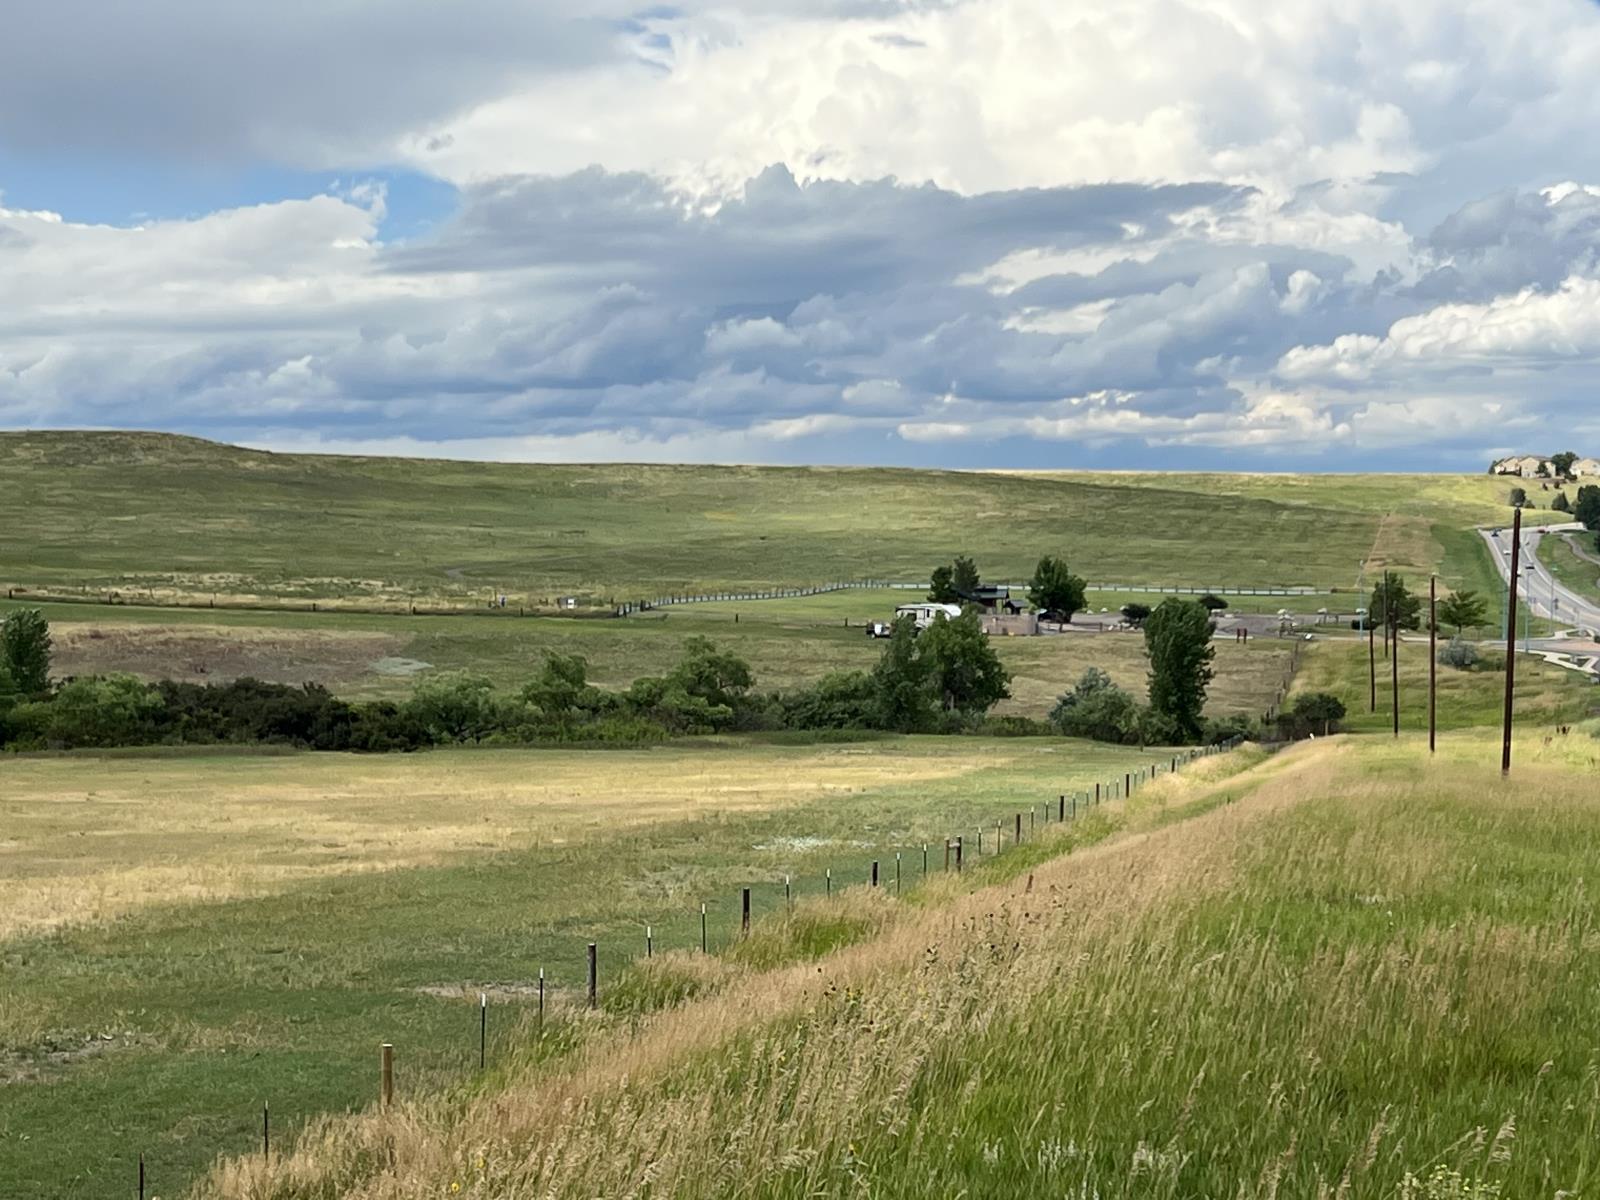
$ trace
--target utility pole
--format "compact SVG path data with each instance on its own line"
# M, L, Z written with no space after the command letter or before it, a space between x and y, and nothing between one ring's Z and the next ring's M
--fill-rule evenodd
M1430 754L1436 753L1437 717L1437 632L1438 628L1437 615L1437 575L1430 579L1430 679L1429 702L1429 742Z
M1520 508L1515 511L1509 579L1508 612L1503 733L1502 773L1508 776L1511 768L1516 641L1516 628L1522 521L1522 512Z
M1369 671L1370 689L1369 712L1376 713L1376 675L1375 634L1370 610L1363 609L1363 620L1366 625L1369 638Z
M1393 611L1393 604L1385 606L1390 610L1391 624L1394 644L1391 656L1392 682L1393 733L1395 738L1400 737L1399 682L1399 670L1398 653L1400 628L1398 614Z

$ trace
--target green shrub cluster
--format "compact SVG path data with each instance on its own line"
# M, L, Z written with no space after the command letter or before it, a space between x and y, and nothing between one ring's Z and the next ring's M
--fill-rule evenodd
M0 657L0 747L23 750L222 743L279 744L319 750L385 752L448 744L642 743L680 735L724 732L843 731L951 732L982 729L987 712L1008 693L1009 677L972 614L938 622L919 634L910 618L899 621L874 671L831 674L812 686L781 693L758 693L749 663L702 637L689 638L680 661L665 675L638 678L624 693L606 691L588 683L586 662L581 656L550 653L538 675L513 695L498 692L487 679L467 672L424 679L406 702L346 702L316 684L297 687L245 679L223 684L145 683L127 674L73 679L53 688L48 681L48 630L42 620L22 619L9 617L0 647L16 647ZM1033 733L1038 728L1025 722L1004 732Z

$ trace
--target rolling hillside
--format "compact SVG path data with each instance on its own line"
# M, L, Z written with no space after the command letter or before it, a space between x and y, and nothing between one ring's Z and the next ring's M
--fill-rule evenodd
M0 433L0 486L21 518L0 528L0 587L120 592L130 597L454 597L481 602L498 593L534 605L569 592L619 600L661 592L811 583L841 578L924 578L932 565L964 551L991 577L1025 577L1042 553L1064 553L1092 582L1353 588L1364 561L1472 579L1479 551L1459 531L1498 518L1506 485L1486 477L1034 474L865 469L604 465L519 465L270 454L157 433Z

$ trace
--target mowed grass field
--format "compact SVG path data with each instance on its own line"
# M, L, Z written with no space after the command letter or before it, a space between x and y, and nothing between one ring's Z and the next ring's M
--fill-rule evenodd
M405 697L427 671L470 670L485 675L507 690L519 687L539 672L547 652L581 653L589 662L592 682L620 690L642 675L665 673L677 661L687 638L702 635L748 659L761 688L774 691L814 682L829 671L872 668L885 644L866 637L863 622L892 616L894 594L862 593L851 607L835 596L770 602L787 608L740 607L737 624L731 608L702 612L698 606L618 620L473 616L439 617L141 609L117 606L43 605L56 641L55 671L60 676L129 672L148 679L223 680L248 675L274 682L318 682L353 698ZM1058 696L1093 665L1142 698L1148 666L1141 634L1119 634L994 639L995 648L1014 675L1011 697L997 712L1044 718ZM1247 647L1221 642L1209 710L1214 715L1261 712L1274 702L1286 678L1291 643L1274 638L1256 638Z
M990 579L1025 579L1043 553L1064 554L1091 582L1142 585L1355 587L1363 565L1458 575L1471 567L1450 532L1503 519L1508 483L1487 477L1379 476L1063 475L868 469L522 465L275 455L151 433L0 433L0 487L26 517L0 529L0 587L54 587L168 599L209 597L405 603L411 599L540 604L564 593L627 601L672 592L819 583L842 578L918 580L958 552L972 554Z
M1246 756L1153 784L1128 807L1100 814L1095 838L1063 830L1056 857L993 872L979 891L934 888L914 904L885 901L875 936L813 963L722 973L682 1006L623 1025L603 1017L587 1023L567 1056L519 1052L486 1080L317 1125L291 1154L223 1163L199 1194L231 1200L324 1196L669 1197L970 1196L1478 1198L1588 1195L1597 1184L1600 1104L1594 1031L1600 970L1589 868L1600 851L1600 812L1592 788L1600 753L1592 728L1554 742L1520 741L1515 774L1501 778L1495 739L1481 732L1448 735L1436 759L1421 740L1319 739L1266 761Z
M757 916L782 908L784 875L806 904L825 891L830 868L838 891L862 884L875 858L888 885L899 850L904 883L921 882L923 843L940 869L945 835L964 835L973 866L980 825L987 855L994 851L993 822L1026 811L1031 832L1035 807L1157 761L1158 753L1049 739L891 738L828 746L712 740L620 752L457 751L408 756L135 754L11 759L0 772L0 1197L105 1197L130 1189L139 1152L153 1165L153 1194L173 1197L219 1153L255 1145L264 1101L284 1146L310 1116L362 1105L372 1094L375 1047L385 1038L399 1045L405 1091L454 1087L476 1072L479 989L494 996L490 1053L497 1064L530 1043L536 973L547 971L551 1003L565 1011L583 986L585 943L597 941L609 1004L651 926L658 952L698 946L703 902L713 949L725 948L737 930L740 888L752 886Z

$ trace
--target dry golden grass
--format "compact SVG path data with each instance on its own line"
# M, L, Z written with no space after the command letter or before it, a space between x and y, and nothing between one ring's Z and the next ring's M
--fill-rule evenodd
M1303 746L1238 777L1196 775L1153 786L1115 839L1035 867L1032 876L897 914L880 937L811 964L719 980L718 991L649 1020L630 1035L601 1021L565 1065L513 1067L489 1089L325 1122L280 1160L223 1162L201 1193L233 1200L325 1196L388 1200L465 1192L484 1197L927 1195L1450 1197L1571 1195L1591 1181L1600 1107L1586 998L1600 941L1581 879L1539 869L1576 837L1593 844L1598 825L1575 798L1554 804L1584 752L1525 743L1519 777L1501 782L1480 735L1457 735L1433 764L1415 739L1398 746L1331 740Z
M151 904L204 901L277 892L311 878L421 866L515 848L589 839L627 826L787 808L820 798L933 785L1016 769L1072 769L1079 758L1128 758L1128 750L1025 741L969 741L953 745L914 739L816 747L682 745L602 753L579 751L464 751L405 756L323 755L24 759L5 764L6 786L0 794L0 875L7 897L0 909L0 939L46 928L109 920Z

